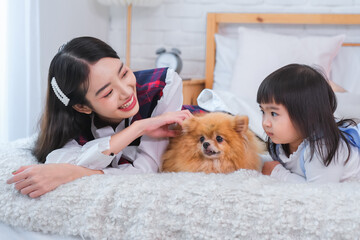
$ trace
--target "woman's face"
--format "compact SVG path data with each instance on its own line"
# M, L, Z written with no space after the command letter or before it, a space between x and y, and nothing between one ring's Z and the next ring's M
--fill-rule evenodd
M97 63L90 66L89 81L89 87L85 97L90 103L94 112L98 115L101 120L111 123L118 123L124 119L134 116L139 111L139 106L136 94L136 78L132 71L119 60L121 59L111 58L102 58Z

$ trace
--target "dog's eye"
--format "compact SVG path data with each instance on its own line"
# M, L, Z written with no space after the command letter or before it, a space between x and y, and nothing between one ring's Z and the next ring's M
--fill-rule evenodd
M218 141L219 143L223 141L223 138L220 136L216 136L217 143Z
M203 136L200 137L200 142L203 143L205 139L205 137Z

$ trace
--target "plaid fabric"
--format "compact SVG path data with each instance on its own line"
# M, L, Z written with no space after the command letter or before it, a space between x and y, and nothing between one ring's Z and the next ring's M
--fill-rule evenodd
M78 143L78 144L82 146L86 144L86 143L91 140L89 140L83 136L80 136L75 139Z
M137 81L136 88L137 86L137 94L139 105L139 112L132 118L132 122L142 119L149 118L151 114L156 106L158 100L162 97L164 88L166 84L165 81L167 72L167 68L160 68L158 69L153 69L135 72L135 74Z
M186 109L190 111L192 114L203 113L207 113L208 111L196 105L183 105L182 108L182 110L186 110Z

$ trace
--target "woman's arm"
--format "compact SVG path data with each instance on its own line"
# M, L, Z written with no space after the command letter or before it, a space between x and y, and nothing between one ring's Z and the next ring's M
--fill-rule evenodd
M151 137L156 138L172 137L176 136L176 131L169 128L170 124L181 124L183 120L192 116L188 110L182 110L184 111L167 112L157 116L141 120L136 121L128 127L121 131L111 136L110 143L110 148L104 151L103 150L103 154L108 155L112 153L117 154L130 144L133 140L143 135L147 135Z
M20 191L21 194L27 195L33 199L53 190L59 186L85 176L88 176L96 174L103 174L102 170L94 170L88 169L83 167L70 164L66 164L47 164L23 166L19 168L16 172L12 172L14 176L7 180L7 184L15 184L15 188Z
M46 158L46 163L68 163L85 167L91 169L99 170L104 169L112 162L116 155L121 155L123 149L127 147L133 140L144 134L158 138L173 136L177 133L176 132L168 128L170 124L178 123L179 125L185 119L191 116L190 111L184 111L170 112L154 117L137 121L121 131L110 136L97 139L87 142L84 146L80 146L75 140L68 142L63 148L52 151Z
M132 169L127 169L127 172L132 172L137 169L147 172L157 172L161 166L161 158L168 144L168 138L154 138L148 135L144 135L141 139L141 142L137 149L136 153L136 157L134 160ZM157 119L158 116L163 116L170 112L177 111L181 110L182 104L182 80L176 72L172 69L168 69L165 82L166 82L165 88L163 90L163 96L159 99L155 108L153 111L150 119ZM109 173L114 174L117 169L112 169L104 169L105 174ZM188 117L192 115L187 111L181 111Z
M80 145L74 140L69 141L64 147L55 150L50 153L46 158L46 164L53 163L69 163L69 164L82 166L90 169L99 170L106 168L113 160L115 156L111 156L101 153L110 148L110 136L96 139L88 142L82 146Z

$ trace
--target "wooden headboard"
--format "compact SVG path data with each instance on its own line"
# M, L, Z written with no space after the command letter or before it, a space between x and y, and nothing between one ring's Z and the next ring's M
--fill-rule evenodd
M353 25L360 24L360 14L279 14L257 13L207 13L207 29L206 52L205 88L212 88L213 84L213 76L215 64L215 55L216 51L215 40L215 33L218 33L220 23L226 23L269 24L324 24L331 25L335 24L342 25ZM360 46L360 43L344 43L343 46Z

